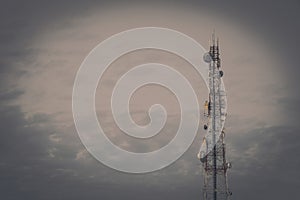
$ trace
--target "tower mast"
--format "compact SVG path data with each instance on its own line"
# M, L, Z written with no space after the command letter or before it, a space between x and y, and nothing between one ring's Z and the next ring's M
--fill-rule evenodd
M204 183L203 194L204 200L229 200L231 193L228 188L227 177L227 169L231 167L230 163L226 161L225 137L224 126L223 128L226 116L226 96L225 89L222 84L223 71L220 70L221 62L219 55L219 40L215 38L215 33L213 32L211 40L210 49L209 53L204 57L205 61L209 63L209 100L205 102L205 115L207 119L207 123L204 125L204 129L208 131L205 136L198 156L203 165L204 173Z

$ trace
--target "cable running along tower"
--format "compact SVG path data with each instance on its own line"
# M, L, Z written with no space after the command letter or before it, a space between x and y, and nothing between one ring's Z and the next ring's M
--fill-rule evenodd
M227 105L225 89L222 81L223 73L220 68L221 66L221 61L219 55L219 43L218 39L215 39L215 33L213 33L210 44L210 51L204 55L204 59L209 65L209 99L205 101L204 108L205 109L204 114L206 121L204 128L207 132L203 140L198 156L203 166L204 177L203 198L205 200L229 200L232 193L228 190L227 174L227 170L231 167L231 163L227 162L225 155L226 151L225 146L225 137L224 126L226 115L227 115L226 110Z

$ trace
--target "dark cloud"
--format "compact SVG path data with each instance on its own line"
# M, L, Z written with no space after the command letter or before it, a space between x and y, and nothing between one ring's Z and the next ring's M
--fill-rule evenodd
M69 138L70 145L68 146L50 142L49 138L53 133L53 128L30 126L34 123L48 122L47 116L35 116L35 120L24 120L24 116L17 107L9 107L5 109L2 109L0 118L2 134L0 135L1 143L0 148L1 163L0 161L1 177L0 184L2 197L9 199L80 199L85 198L92 199L96 198L113 199L120 199L118 198L130 199L135 198L136 195L140 196L145 195L145 199L167 198L176 197L176 189L183 186L175 184L170 185L170 180L166 179L167 170L151 175L132 175L117 172L102 165L93 159L87 153L87 162L80 162L76 161L76 152L74 152L74 146L80 149L78 138L73 134L74 138ZM168 167L170 171L176 172L178 167ZM179 192L177 192L178 196L187 196ZM191 190L190 186L184 186L187 190ZM196 192L199 196L200 192ZM191 193L195 193L196 190Z
M199 144L194 143L191 149L175 164L154 174L138 175L123 174L110 169L102 165L93 159L87 153L87 162L76 162L76 151L68 146L50 142L49 137L53 133L53 129L31 127L30 123L45 122L49 119L45 116L37 116L34 121L26 121L18 108L14 107L1 110L1 130L6 130L1 135L1 161L0 165L1 173L1 194L9 199L18 199L22 198L39 199L80 199L85 198L92 199L96 198L115 199L131 199L141 195L147 199L163 199L167 198L176 199L184 198L197 199L201 196L201 174L196 173L199 169L199 165L194 154ZM299 155L300 142L296 142L299 137L299 128L279 127L256 128L243 134L233 132L227 136L230 158L233 162L233 167L230 173L230 185L234 193L234 198L252 199L258 193L257 199L283 199L287 193L291 196L297 196L297 187L300 183L298 170L300 166ZM79 141L76 137L72 139L68 138L70 143L80 149ZM180 163L188 163L186 174L175 173L179 170L184 170L184 166ZM49 150L53 150L53 156Z
M257 195L256 199L282 199L286 198L287 194L291 197L297 197L297 192L296 188L299 184L299 178L300 176L298 170L300 166L299 153L300 142L295 142L299 137L299 128L294 128L282 126L276 127L259 128L248 131L244 134L240 134L234 137L230 137L228 146L232 148L229 154L234 155L238 152L238 156L233 156L233 166L230 186L236 191L235 197L238 199L253 199L253 196Z

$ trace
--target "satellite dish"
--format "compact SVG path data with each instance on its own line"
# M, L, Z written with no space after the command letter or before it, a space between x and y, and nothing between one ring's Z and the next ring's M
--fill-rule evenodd
M204 54L203 57L203 58L206 63L210 63L212 60L212 59L209 53L208 52Z

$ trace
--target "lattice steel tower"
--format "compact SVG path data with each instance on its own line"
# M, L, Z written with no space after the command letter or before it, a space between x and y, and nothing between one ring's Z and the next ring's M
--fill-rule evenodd
M198 157L203 165L204 177L204 181L203 196L204 200L228 200L232 193L228 190L227 175L227 170L231 167L230 163L226 161L225 152L226 154L225 142L224 138L225 138L224 126L227 113L226 108L227 106L225 88L222 79L223 75L223 71L221 71L221 61L219 55L219 41L215 39L215 35L213 32L210 44L210 51L204 55L204 59L209 65L209 98L204 105L205 109L204 114L207 120L203 128L208 131L203 140L203 142L199 152Z

